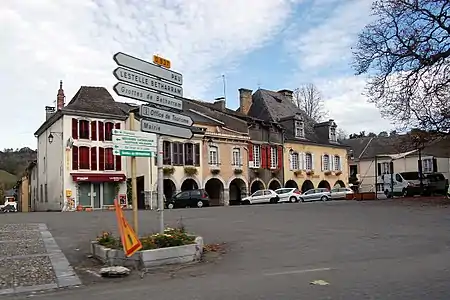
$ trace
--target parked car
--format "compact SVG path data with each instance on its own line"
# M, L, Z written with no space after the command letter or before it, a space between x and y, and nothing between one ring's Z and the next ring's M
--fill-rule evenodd
M307 191L300 196L300 201L304 202L309 201L316 201L320 200L323 201L327 201L331 199L331 195L329 190L326 188L317 188L315 189L311 189Z
M344 187L336 187L332 189L331 189L330 193L331 195L331 199L347 199L348 194L349 196L350 194L353 199L354 192L352 189Z
M276 192L275 194L275 191L267 189L268 190L259 190L255 192L251 195L242 199L242 203L245 204L269 203L276 203L278 202L280 198Z
M275 190L275 192L279 197L279 202L289 202L293 203L298 202L300 201L300 197L301 193L297 188L282 188Z
M424 174L425 179L427 187L427 194L431 195L432 194L446 195L448 189L449 183L448 181L442 173L435 172L433 173Z
M167 200L165 206L169 209L177 208L192 207L199 207L199 208L210 205L210 201L209 196L205 190L201 189L197 189L195 190L183 191L178 193L174 195L171 199Z

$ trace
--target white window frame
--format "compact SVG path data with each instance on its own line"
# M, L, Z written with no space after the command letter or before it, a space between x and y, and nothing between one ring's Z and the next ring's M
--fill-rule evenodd
M233 148L232 151L232 166L237 167L241 167L242 165L242 161L240 148Z
M253 145L253 164L255 168L260 168L261 166L261 149L260 145Z
M294 153L290 154L290 169L293 170L299 170L300 166L299 165L299 153L297 152L292 152Z
M305 170L312 170L313 165L313 161L312 154L310 153L305 153Z
M305 136L304 129L304 122L298 120L294 122L294 133L296 138L303 138Z
M276 169L277 167L278 158L277 148L275 147L270 147L270 168L272 169Z
M333 160L334 160L333 163L334 171L341 171L342 167L341 166L341 157L338 155L334 155Z
M219 164L219 151L217 146L209 146L208 161L210 166L218 166Z
M331 167L330 169L330 156L328 154L324 154L322 158L323 162L322 160L323 167L323 171L330 171Z
M384 162L380 163L381 165L381 175L388 174L390 174L390 162Z
M431 158L425 158L427 159L422 159L422 173L432 173L433 171L433 159Z
M337 140L337 138L336 127L330 127L329 134L330 141L336 142Z

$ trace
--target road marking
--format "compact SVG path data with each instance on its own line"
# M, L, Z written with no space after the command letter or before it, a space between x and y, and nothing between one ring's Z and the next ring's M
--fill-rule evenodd
M328 271L333 270L330 268L318 268L316 269L295 270L282 272L270 273L263 274L266 276L274 276L281 275L300 274L313 272Z

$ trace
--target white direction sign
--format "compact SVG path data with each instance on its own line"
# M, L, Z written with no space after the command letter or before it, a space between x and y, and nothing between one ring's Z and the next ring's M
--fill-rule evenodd
M151 148L155 148L157 144L156 145L156 140L151 139L151 140L145 138L128 136L119 136L113 135L113 144L116 145L124 145L139 146Z
M123 83L117 83L113 88L117 95L158 105L164 106L178 110L182 110L183 105L183 101L179 99L171 98L173 97L163 95L156 92L137 87L133 86Z
M188 128L177 126L151 121L152 120L141 119L141 130L144 132L148 132L155 133L161 135L176 137L190 139L193 135L192 131Z
M113 144L113 150L124 150L143 151L147 151L154 152L156 151L156 147L142 146L133 145L123 144Z
M140 114L142 117L146 117L157 120L173 123L190 127L193 123L193 120L188 116L183 115L151 107L143 105L141 105L140 108Z
M115 136L126 136L143 138L149 140L153 141L155 144L156 146L156 134L146 133L139 131L126 130L118 129L113 129L112 131L112 135Z
M179 85L182 85L183 81L182 74L169 70L163 68L154 64L145 61L126 54L121 52L117 52L113 57L114 61L120 66L121 66L145 73Z
M113 73L118 80L137 85L154 90L179 97L183 97L183 90L181 86L176 85L162 81L159 79L150 77L134 71L125 69L126 68L119 67L114 70Z

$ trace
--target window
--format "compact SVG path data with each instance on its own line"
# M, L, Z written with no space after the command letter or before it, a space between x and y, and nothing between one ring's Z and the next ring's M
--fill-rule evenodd
M111 148L105 148L105 170L115 170L114 160L113 149Z
M184 150L183 143L175 142L172 144L173 154L173 165L180 166L181 166L184 164L183 157Z
M190 165L190 166L194 165L194 145L191 143L187 143L185 144L184 145L184 155L185 153L184 164L186 165Z
M200 166L200 144L198 143L197 142L194 146L194 165L196 166Z
M99 148L99 152L98 154L99 160L98 158L99 164L99 166L98 167L100 171L103 171L105 168L105 149L103 148Z
M215 146L210 146L209 149L209 165L216 166L218 165L218 148Z
M112 141L112 131L114 128L114 124L111 122L106 122L105 125L104 136L105 134L105 141Z
M241 153L239 148L233 148L232 153L232 165L236 167L237 166L242 166L241 157Z
M295 135L296 138L303 138L305 136L304 131L304 123L301 121L295 121L294 125Z
M299 168L299 154L296 152L292 152L290 156L290 169L293 170L298 170Z
M336 171L340 171L341 169L341 163L340 156L336 156L338 155L334 156L334 170Z
M90 135L89 130L89 121L85 120L80 120L79 123L79 138L82 139L89 139Z
M41 183L40 188L40 202L43 202L44 201L43 192L43 186Z
M261 149L259 145L254 145L253 147L253 151L254 167L257 168L261 167Z
M311 167L313 166L312 161L312 154L308 153L306 153L305 158L305 168L306 170L310 170L314 169Z
M72 138L74 139L78 139L78 120L74 118L72 118Z
M48 189L47 182L44 186L45 190L45 202L48 202Z
M330 162L329 155L325 154L324 156L323 154L323 170L325 171L329 171L330 169Z
M97 139L97 122L95 121L91 121L91 139L94 141L98 140Z
M85 169L89 170L90 168L90 148L85 146L81 146L80 148L79 146L79 169Z
M97 149L96 147L92 147L91 150L91 170L97 170Z
M277 167L277 160L278 162L277 155L277 148L275 147L270 147L270 168L272 169L276 169Z
M72 151L72 169L74 170L78 170L79 162L79 157L78 148L77 146L73 146ZM45 166L45 161L44 164Z
M433 172L433 159L429 158L431 159L423 159L422 162L422 173L429 173Z
M330 127L329 137L330 141L334 141L333 142L337 141L336 128L337 127Z
M166 165L171 165L172 161L172 156L171 152L172 148L171 142L167 141L163 141L163 164Z
M100 141L104 141L104 123L100 121L98 123L98 140Z
M390 166L389 162L385 162L381 163L381 174L388 174L392 173L390 171Z
M263 190L258 190L260 191L256 191L256 192L252 194L252 197L261 196L265 193L264 192Z
M395 177L396 181L399 182L403 182L403 180L401 176L399 175L401 174L396 174Z

